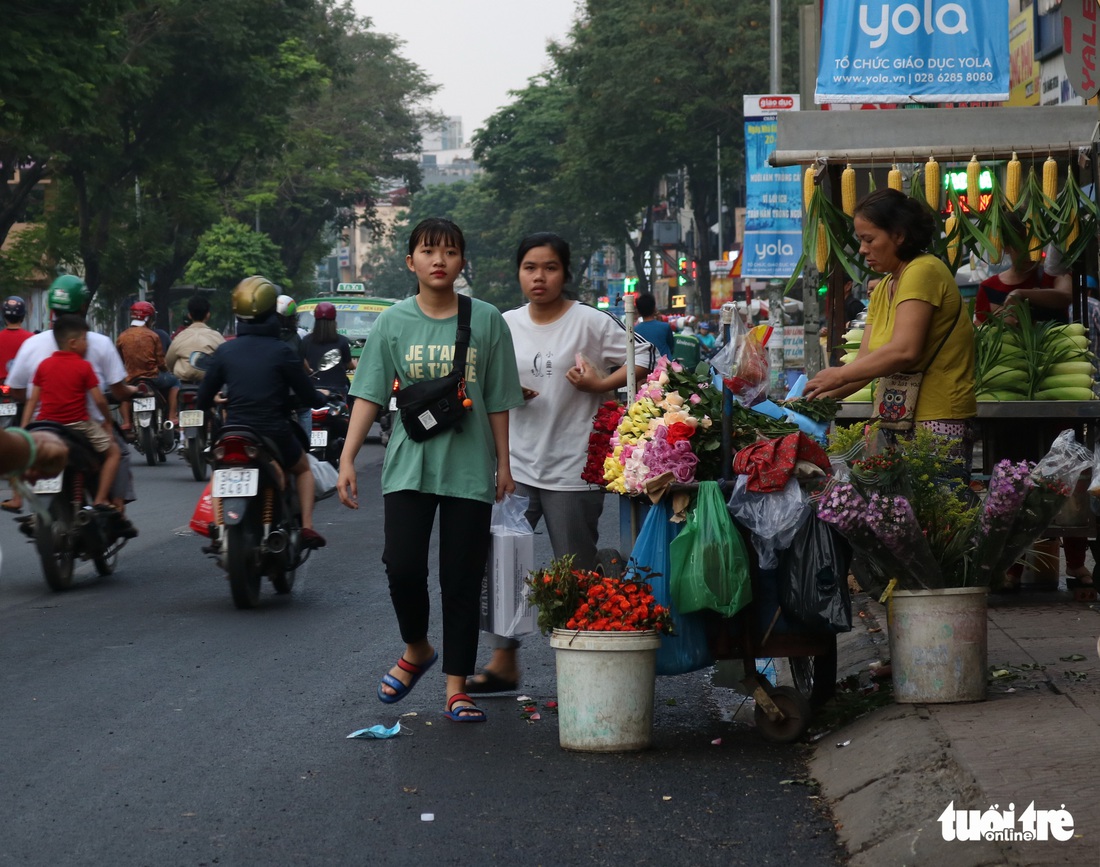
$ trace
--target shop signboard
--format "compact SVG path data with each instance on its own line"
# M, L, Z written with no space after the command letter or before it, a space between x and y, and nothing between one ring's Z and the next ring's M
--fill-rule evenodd
M767 160L775 149L778 111L799 110L799 96L777 95L744 95L746 159L746 208L743 241L742 275L746 277L777 278L786 279L793 273L801 255L802 222L801 167L772 167Z
M1066 74L1076 93L1084 99L1090 99L1100 91L1100 72L1097 68L1097 45L1099 9L1097 0L1063 0L1062 7L1063 35L1063 56Z
M929 103L979 101L1006 101L1009 96L1009 23L1002 4L981 0L918 0L876 3L825 0L815 103Z

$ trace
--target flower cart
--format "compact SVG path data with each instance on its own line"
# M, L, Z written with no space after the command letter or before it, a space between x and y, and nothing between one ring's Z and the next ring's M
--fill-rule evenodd
M721 491L723 501L733 490L731 445L764 437L798 435L797 424L750 411L731 401L728 389L718 387L707 373L687 371L675 363L662 362L638 391L636 400L626 408L607 403L595 419L586 478L620 495L620 554L612 551L606 559L631 569L641 529L653 510L668 509L686 510L687 502ZM705 635L707 659L665 673L679 673L721 660L740 660L744 667L743 687L756 701L755 718L762 735L775 742L793 742L807 729L812 708L831 697L836 678L836 637L833 631L811 632L789 624L780 611L776 569L762 571L755 541L749 530L731 518L723 503L720 510L730 533L735 534L746 555L740 560L748 578L747 603L738 609L678 612L673 594L673 621L679 640L700 628ZM793 685L775 686L756 669L759 658L787 658ZM847 570L845 563L842 579L845 591Z

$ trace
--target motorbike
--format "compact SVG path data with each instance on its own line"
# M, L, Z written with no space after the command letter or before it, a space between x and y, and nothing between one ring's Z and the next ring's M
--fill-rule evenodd
M338 469L341 454L346 437L350 418L350 411L345 395L338 392L328 394L328 402L325 407L312 409L312 426L309 452L319 460L327 461Z
M397 410L396 400L396 396L399 389L399 380L395 378L393 384L390 398L387 406L381 408L378 414L377 420L380 430L380 442L382 446L387 446L392 433L393 420Z
M47 430L60 436L69 448L69 457L64 471L56 477L40 479L32 486L17 482L31 513L16 518L21 531L34 542L41 561L46 584L54 591L66 590L72 586L74 566L77 560L93 561L98 575L110 575L116 567L119 552L134 532L120 511L92 508L102 459L83 435L60 424L49 422L32 422L26 429Z
M215 520L211 528L211 544L208 550L228 575L233 602L238 609L249 609L258 606L263 577L268 577L278 595L292 592L296 571L308 558L310 551L302 549L300 507L294 480L279 465L277 446L246 425L224 425L211 450L213 470L211 483Z
M209 477L209 466L205 453L207 448L209 427L206 413L197 407L198 383L183 382L180 387L179 396L179 426L184 439L182 446L183 455L190 466L195 481L205 482Z
M22 404L15 401L11 396L11 389L9 385L4 384L0 386L0 429L5 429L17 423Z
M139 396L133 398L132 405L136 438L135 445L140 454L144 455L149 466L154 466L159 462L163 463L169 454L177 448L178 442L173 423L167 419L168 399L156 388L153 380L141 379L136 384L139 390Z

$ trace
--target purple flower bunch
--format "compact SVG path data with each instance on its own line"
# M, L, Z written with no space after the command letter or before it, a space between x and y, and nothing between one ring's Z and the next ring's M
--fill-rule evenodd
M1014 462L1007 459L1001 461L995 466L990 478L987 494L980 518L980 527L982 535L986 537L1001 531L1007 532L1012 526L1023 504L1028 491L1033 485L1031 477L1032 467L1028 461Z
M645 447L645 460L650 472L647 479L671 470L677 482L688 483L695 480L695 472L699 460L693 451L689 440L682 439L670 444L668 440L668 427L659 426L654 430L652 439Z

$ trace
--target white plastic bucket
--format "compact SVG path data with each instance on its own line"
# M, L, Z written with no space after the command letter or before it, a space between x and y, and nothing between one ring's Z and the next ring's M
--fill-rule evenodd
M559 741L562 748L571 750L605 752L646 749L652 743L656 653L661 639L656 632L618 632L554 630L550 641L556 656Z
M983 700L986 696L987 674L987 589L983 587L916 591L894 591L889 598L888 626L895 701L902 703L945 703Z

